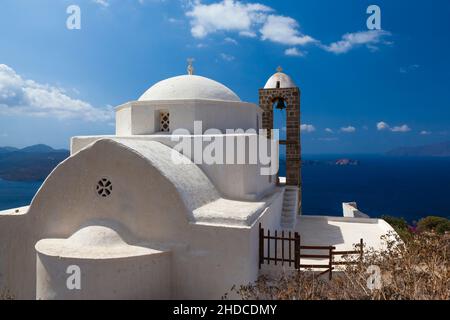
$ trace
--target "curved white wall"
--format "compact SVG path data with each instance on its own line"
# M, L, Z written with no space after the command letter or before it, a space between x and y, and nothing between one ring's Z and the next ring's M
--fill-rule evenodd
M227 198L237 200L258 200L268 192L272 191L275 186L275 176L271 179L267 176L261 174L261 168L268 167L259 163L255 164L250 164L246 163L240 164L211 164L203 163L198 165L208 177L220 193ZM243 134L239 135L212 135L212 137L217 137L226 140L227 138L233 138L233 148L232 152L228 149L225 141L223 145L223 154L232 153L236 156L240 150L239 145L242 141L245 143L243 152L248 160L250 151L249 149L250 141L256 139L255 134ZM122 141L157 141L171 148L179 143L176 141L172 141L172 135L151 135L149 136L140 136L118 137L110 136L106 137L113 140ZM97 136L92 137L76 137L72 138L71 149L71 153L75 154L90 144L105 137ZM186 143L191 145L191 150L194 150L194 136L185 136L182 138L190 140ZM208 141L201 141L202 151L211 143ZM268 151L276 153L275 158L278 158L278 149L272 150L268 141ZM189 155L184 154L194 162L194 154Z
M170 298L202 299L219 298L234 286L256 280L257 264L253 257L255 249L250 234L255 227L205 224L189 222L188 207L171 181L145 159L120 144L100 141L77 153L57 167L47 179L35 197L27 214L0 217L0 272L3 276L0 280L0 288L7 288L19 299L32 299L36 297L36 283L38 283L38 297L45 298L69 297L62 289L65 282L53 284L51 279L59 279L67 263L80 263L89 273L88 277L95 284L95 278L99 277L95 290L103 290L102 283L115 276L118 269L127 268L130 273L120 282L106 286L106 290L122 290L126 277L137 281L143 277L130 260L96 261L67 257L59 262L44 252L36 257L35 244L42 239L68 238L87 222L98 219L118 222L126 228L141 245L170 253L170 268L164 259L156 263L155 272L165 278L163 269L170 273ZM108 177L113 183L112 195L103 199L96 194L96 184L100 177ZM147 272L152 272L150 261L141 261ZM126 286L121 296L134 297ZM103 279L98 273L104 266L107 271ZM90 291L85 297L95 297L96 291ZM117 295L102 296L100 292L99 297L116 299ZM151 285L145 281L142 286ZM48 277L49 282L41 277ZM80 298L76 295L69 298Z

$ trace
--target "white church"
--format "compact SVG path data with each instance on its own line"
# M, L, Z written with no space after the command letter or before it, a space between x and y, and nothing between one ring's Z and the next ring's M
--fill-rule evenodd
M300 90L291 78L279 69L260 90L259 105L242 101L232 90L213 80L194 74L191 63L187 74L170 78L154 84L137 100L116 107L116 134L112 136L85 136L71 138L71 156L57 166L44 182L29 206L0 212L0 293L7 292L17 299L219 299L234 286L254 282L267 266L261 266L260 229L297 232L305 243L311 245L331 245L344 249L350 248L362 238L367 246L382 247L380 237L393 229L382 220L370 218L358 211L354 203L343 203L343 217L313 216L302 214L301 202L300 121ZM211 140L227 138L248 143L259 136L259 129L267 129L267 149L273 160L268 165L277 165L279 145L286 146L286 177L280 177L276 171L262 174L268 163L247 161L255 152L248 144L222 144L227 159L235 160L244 151L244 161L227 161L223 163L208 163L196 160L196 154L179 149L179 141L205 152ZM286 140L276 140L272 135L274 109L283 109L286 114ZM174 162L174 154L178 155L182 162ZM200 122L202 133L195 131Z

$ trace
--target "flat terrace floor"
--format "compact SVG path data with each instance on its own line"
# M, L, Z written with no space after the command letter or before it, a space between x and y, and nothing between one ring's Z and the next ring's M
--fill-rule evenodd
M354 244L360 244L360 239L364 240L365 250L372 248L379 250L385 248L385 243L382 239L382 235L386 235L393 230L384 220L368 218L356 218L321 216L312 216L304 215L298 217L294 230L300 234L302 246L332 246L336 247L336 251L351 251L355 250ZM276 267L273 262L268 266L266 261L261 270L263 274L268 274L278 273L284 270L293 270L293 266L290 267L285 263L283 268L280 261ZM320 258L301 258L301 264L313 264L328 265L328 259ZM302 250L301 254L329 255L327 250ZM271 256L274 257L274 247L272 241L271 246ZM278 257L281 251L281 240L278 246ZM343 260L339 256L335 256L335 261ZM323 271L326 269L313 269L313 271ZM355 259L359 257L355 255ZM335 269L339 269L338 265Z
M318 216L310 216L304 215L297 218L295 230L300 234L302 245L306 245L327 246L331 245L336 247L336 250L352 250L354 244L358 244L362 238L366 247L371 247L375 249L379 249L383 248L383 243L380 238L392 229L384 220L368 218L350 218L340 217Z

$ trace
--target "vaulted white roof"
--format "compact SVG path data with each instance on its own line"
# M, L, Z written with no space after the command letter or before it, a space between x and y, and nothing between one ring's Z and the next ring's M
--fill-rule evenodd
M282 72L277 72L269 78L264 87L264 89L286 88L293 88L297 87L291 77L286 74Z
M218 82L205 77L194 75L181 75L163 80L150 87L139 99L139 101L172 100L212 100L229 101L238 102L242 100L231 90L222 84Z

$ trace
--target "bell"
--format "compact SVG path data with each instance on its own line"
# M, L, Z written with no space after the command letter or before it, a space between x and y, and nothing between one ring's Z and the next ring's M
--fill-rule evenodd
M286 106L283 99L281 99L281 98L277 100L275 107L277 109L282 110L286 108Z

